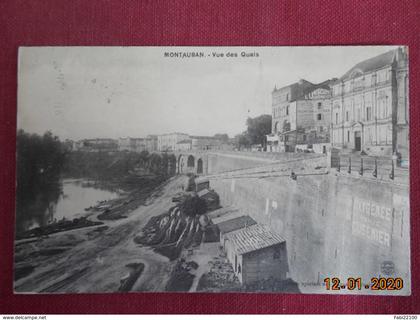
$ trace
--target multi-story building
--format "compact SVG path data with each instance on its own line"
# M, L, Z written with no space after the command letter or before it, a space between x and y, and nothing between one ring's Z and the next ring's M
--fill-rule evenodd
M177 143L176 148L177 151L184 151L191 150L192 148L192 140L190 139L184 139L186 140L182 140Z
M118 143L118 149L119 151L140 152L147 150L146 139L142 138L135 138L128 137L124 138L119 138Z
M206 136L189 136L188 138L180 141L176 144L175 150L179 151L192 150L215 150L222 149L223 144L222 140L216 137Z
M130 137L120 137L118 140L118 150L121 151L130 151Z
M145 140L146 146L146 150L149 152L153 152L157 151L157 143L158 139L157 135L148 135Z
M362 151L370 155L383 155L400 154L402 158L407 159L408 155L408 125L409 121L408 104L408 65L406 48L399 48L364 61L357 64L341 77L332 87L331 130L331 138L332 146L350 151Z
M166 134L158 135L157 140L157 147L158 151L173 151L177 150L177 143L183 140L189 139L189 135L188 134L180 133L168 133L170 134Z
M223 143L221 140L215 137L205 136L190 136L191 142L191 149L194 150L213 150L220 149Z
M330 109L331 103L330 85L335 79L316 84L310 82L302 79L298 82L278 89L275 87L272 93L272 133L267 136L267 151L294 152L296 145L306 144L325 143L329 142Z
M86 139L78 141L73 143L73 149L74 151L97 152L112 152L117 151L118 147L118 143L116 140L112 139L103 138L100 138L96 139Z

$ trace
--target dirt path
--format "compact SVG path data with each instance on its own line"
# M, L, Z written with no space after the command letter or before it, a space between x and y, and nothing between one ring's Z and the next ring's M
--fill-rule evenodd
M32 243L21 245L26 247L21 249L40 253L42 248L61 247L69 248L60 254L48 256L35 256L30 254L24 262L35 266L34 271L29 275L20 279L15 282L15 289L16 293L32 292L117 292L121 280L130 270L125 266L130 263L144 263L145 269L131 291L163 291L173 265L167 258L154 252L149 248L134 243L133 239L152 216L158 215L169 209L172 204L171 200L173 195L181 190L182 178L175 178L168 182L154 199L148 202L147 206L141 206L128 214L128 218L116 221L105 222L109 229L95 232L93 228L75 230L52 235L48 238Z

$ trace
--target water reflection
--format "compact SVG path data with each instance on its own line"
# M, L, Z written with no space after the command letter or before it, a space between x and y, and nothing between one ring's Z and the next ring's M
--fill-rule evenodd
M110 191L95 182L84 180L64 180L52 184L42 190L37 195L33 195L24 199L18 199L17 206L16 223L17 233L22 232L37 227L41 227L64 218L70 220L79 217L85 213L85 208L95 205L98 201L114 199L118 196L116 190Z

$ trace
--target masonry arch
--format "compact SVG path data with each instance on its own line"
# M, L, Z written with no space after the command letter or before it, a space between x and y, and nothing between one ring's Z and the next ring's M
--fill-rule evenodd
M174 154L170 154L168 158L168 175L171 176L175 175L177 171L176 165L177 163L176 158Z
M189 155L187 159L187 167L190 168L194 168L195 166L195 160L194 156L190 155Z
M203 161L200 157L197 162L197 174L202 174L203 172Z
M177 161L177 173L182 173L182 168L181 163L183 166L182 155L181 153L179 156L178 154Z

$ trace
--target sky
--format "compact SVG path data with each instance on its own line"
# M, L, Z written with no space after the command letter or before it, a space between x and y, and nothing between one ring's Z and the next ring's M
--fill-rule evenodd
M316 83L341 76L359 62L396 48L391 46L326 46L322 47L22 47L19 51L18 92L18 128L28 132L42 134L49 130L62 139L137 137L174 132L181 132L193 135L213 135L217 133L227 133L231 137L246 130L246 118L271 113L271 93L274 86L281 87L303 79ZM164 52L204 52L204 58L188 58L164 57ZM213 53L224 53L223 57L214 57ZM227 57L228 53L236 53L238 57ZM241 57L242 52L247 53L248 57Z

